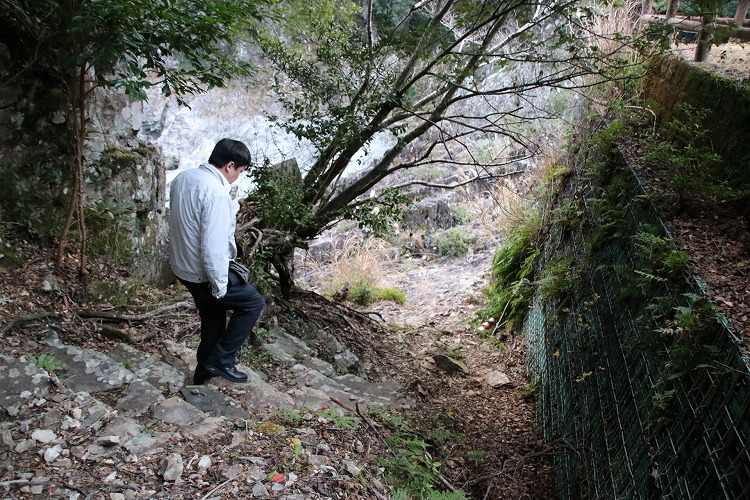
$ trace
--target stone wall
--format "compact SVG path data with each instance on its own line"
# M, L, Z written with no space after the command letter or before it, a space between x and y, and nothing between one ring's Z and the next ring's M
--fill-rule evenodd
M645 97L649 105L655 112L661 125L668 123L670 119L678 115L679 105L688 105L696 109L707 109L711 110L702 124L709 130L714 150L722 156L729 176L741 179L747 178L750 169L750 85L742 85L726 78L704 70L688 62L670 57L664 57L657 60L651 67L644 86Z

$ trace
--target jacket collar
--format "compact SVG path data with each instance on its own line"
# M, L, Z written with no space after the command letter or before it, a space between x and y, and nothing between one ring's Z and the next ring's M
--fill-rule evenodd
M209 172L220 181L225 189L229 192L231 188L231 185L221 172L217 168L212 165L208 163L200 164L200 168Z

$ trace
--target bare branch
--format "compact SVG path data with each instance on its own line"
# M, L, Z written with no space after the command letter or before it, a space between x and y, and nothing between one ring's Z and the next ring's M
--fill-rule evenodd
M448 184L431 183L425 181L415 180L389 187L392 189L402 189L406 187L417 185L441 189L455 189L475 182L489 180L495 180L493 179L508 177L526 172L526 170L516 170L516 171L498 174L474 177L465 181Z

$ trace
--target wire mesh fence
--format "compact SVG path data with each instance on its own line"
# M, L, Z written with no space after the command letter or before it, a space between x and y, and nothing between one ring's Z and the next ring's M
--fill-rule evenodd
M726 322L714 321L702 326L700 335L688 342L676 326L676 316L693 308L703 288L699 277L674 283L638 269L644 266L643 257L638 257L637 236L645 232L669 240L669 235L634 174L619 155L614 174L601 175L611 203L620 209L611 233L591 244L591 230L608 225L600 208L586 207L586 221L573 228L564 224L552 224L543 255L566 253L575 257L581 271L562 298L537 291L524 327L530 355L530 372L537 378L539 414L545 441L563 443L555 458L559 499L738 499L750 498L750 368ZM602 191L595 181L578 174L568 183L557 206L577 199L592 205Z

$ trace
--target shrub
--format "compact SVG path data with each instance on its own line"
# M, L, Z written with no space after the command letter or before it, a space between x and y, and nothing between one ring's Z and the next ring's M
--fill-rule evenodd
M363 307L365 307L371 304L375 301L376 291L375 287L369 282L363 280L359 280L352 285L349 294L349 300Z
M469 249L469 239L462 227L454 227L437 236L436 242L438 253L442 256L451 256L458 257L466 255Z
M403 291L393 288L383 288L376 290L376 300L381 300L392 301L402 305L406 303L406 295Z
M509 235L505 243L496 253L493 260L493 273L487 303L477 314L481 317L493 317L517 327L521 326L529 306L533 293L533 285L530 279L534 269L534 265L539 254L533 243L539 229L540 219L536 213L528 217L524 223L513 230Z

